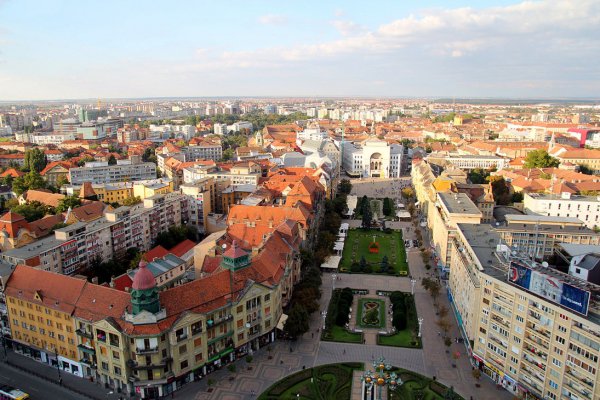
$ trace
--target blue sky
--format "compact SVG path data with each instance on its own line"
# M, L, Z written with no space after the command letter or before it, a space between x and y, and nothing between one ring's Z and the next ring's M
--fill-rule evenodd
M566 1L560 0L520 2L512 1L328 1L114 1L0 0L0 100L177 96L370 96L597 97L600 89L600 2L593 0Z

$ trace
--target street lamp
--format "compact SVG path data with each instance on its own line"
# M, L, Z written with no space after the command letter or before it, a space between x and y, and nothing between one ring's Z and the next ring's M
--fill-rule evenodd
M403 383L400 377L394 372L388 372L393 367L389 364L385 364L385 357L381 357L372 363L374 370L368 370L363 373L361 380L367 389L371 390L377 387L377 400L382 400L382 391L384 386L392 390Z
M55 353L57 369L58 375L59 385L62 385L62 379L61 375L59 362L58 355L56 347L55 347L54 351Z
M323 322L323 330L327 329L326 328L326 320L327 312L326 310L322 312Z
M410 280L411 284L411 294L414 295L414 289L416 282L416 278L415 280L414 278Z
M421 334L423 319L424 318L420 317L418 319L418 326L419 328L418 333L418 337L421 337Z
M337 278L337 274L333 273L332 276L332 282L333 286L332 290L335 290L335 282Z

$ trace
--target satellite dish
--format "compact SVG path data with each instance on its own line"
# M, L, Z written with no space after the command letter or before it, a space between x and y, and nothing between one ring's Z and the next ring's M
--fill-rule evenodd
M544 261L543 263L542 261L542 265L545 269L546 268L549 266L548 262Z
M227 247L227 244L224 244L221 246L224 251Z
M245 324L246 328L250 328L251 326L251 324L249 323L247 323Z

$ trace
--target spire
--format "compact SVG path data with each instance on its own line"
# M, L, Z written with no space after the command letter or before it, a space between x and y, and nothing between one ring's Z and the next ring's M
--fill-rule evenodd
M159 296L155 278L152 272L147 267L146 261L142 259L139 264L139 266L133 278L131 293L132 313L136 315L143 311L146 311L155 314L160 310Z

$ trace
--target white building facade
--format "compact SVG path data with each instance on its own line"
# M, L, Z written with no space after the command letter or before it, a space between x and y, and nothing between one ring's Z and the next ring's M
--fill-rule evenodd
M344 142L342 153L342 166L349 175L355 177L368 177L391 178L400 176L403 150L403 146L398 144L389 144L385 141L374 138L371 138L359 143Z

